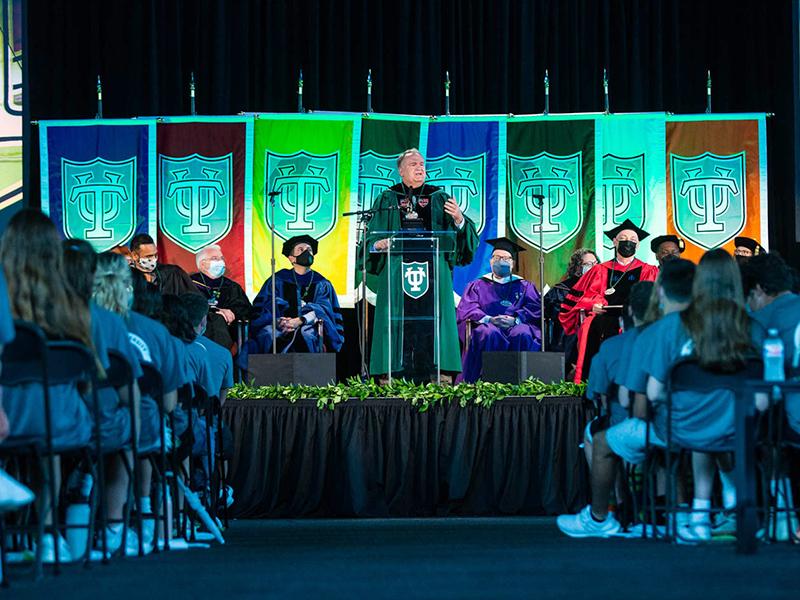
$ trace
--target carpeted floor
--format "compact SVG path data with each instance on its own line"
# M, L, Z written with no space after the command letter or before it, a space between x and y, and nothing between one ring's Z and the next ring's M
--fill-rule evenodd
M670 546L664 543L635 540L570 540L559 533L552 518L514 518L476 518L478 519L242 521L232 523L225 545L115 562L108 566L95 565L88 571L71 565L58 579L50 576L36 584L12 570L12 589L0 592L0 597L62 600L96 598L153 600L191 598L399 598L552 598L589 599L594 597L619 599L702 598L709 600L799 597L800 548L786 545L762 546L756 556L737 556L730 542L701 547Z

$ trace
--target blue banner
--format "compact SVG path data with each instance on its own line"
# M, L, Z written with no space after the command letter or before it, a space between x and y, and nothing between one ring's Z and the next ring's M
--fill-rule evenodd
M427 183L441 187L456 200L463 212L475 223L481 242L478 247L472 264L456 268L454 274L454 291L460 295L468 282L488 272L492 248L483 242L497 236L498 212L500 204L500 188L504 181L499 172L505 158L500 156L501 123L496 120L486 121L466 120L462 121L446 119L431 123L428 128L426 163L428 175Z
M155 121L144 120L130 121L103 120L99 121L62 121L40 122L41 188L41 205L43 212L49 215L65 238L79 238L90 242L97 251L101 252L122 244L127 244L136 233L146 232L155 237Z

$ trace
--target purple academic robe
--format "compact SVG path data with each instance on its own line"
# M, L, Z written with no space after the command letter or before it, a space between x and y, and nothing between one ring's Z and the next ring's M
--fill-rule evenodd
M509 283L492 282L491 275L487 274L480 278L469 283L462 296L457 309L457 320L460 339L465 342L466 322L473 321L470 345L465 350L462 360L463 368L461 380L468 382L475 382L481 375L483 351L535 351L540 348L541 332L540 328L541 308L541 297L534 284L515 276ZM483 318L508 315L516 318L517 324L507 329L502 329L490 323L479 323Z

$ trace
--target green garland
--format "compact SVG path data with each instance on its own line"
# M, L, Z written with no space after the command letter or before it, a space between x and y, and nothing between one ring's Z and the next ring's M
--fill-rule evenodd
M547 384L539 380L529 379L519 384L505 384L479 381L473 384L463 383L455 385L417 384L401 379L392 381L391 385L380 385L373 380L362 381L357 378L350 378L346 382L325 386L284 385L256 386L240 383L229 390L228 399L282 399L292 403L302 399L315 399L319 409L333 409L338 404L352 398L363 400L370 398L402 398L423 413L435 404L458 402L461 407L472 404L488 408L496 401L509 397L535 397L538 401L545 397L560 396L581 397L584 393L585 385L566 382Z

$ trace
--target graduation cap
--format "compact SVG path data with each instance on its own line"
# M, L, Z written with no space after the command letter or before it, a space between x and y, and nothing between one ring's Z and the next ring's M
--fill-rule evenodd
M517 244L511 240L505 237L501 237L499 238L489 239L485 241L496 250L503 250L509 252L515 260L519 252L526 252L525 248Z
M680 252L683 252L685 249L685 244L684 240L675 235L669 234L655 237L651 242L650 246L653 253L657 253L659 247L662 243L669 242L676 244Z
M764 253L765 249L755 240L751 238L745 237L736 237L734 241L735 247L743 247L748 249L752 252L754 256Z
M630 230L636 232L640 242L649 236L649 233L634 224L630 219L626 219L624 222L612 229L604 232L607 237L612 240L623 230Z
M317 255L318 241L312 237L306 234L302 235L294 236L285 241L282 247L282 254L287 257L291 255L295 246L301 243L305 243L310 246L313 254Z

